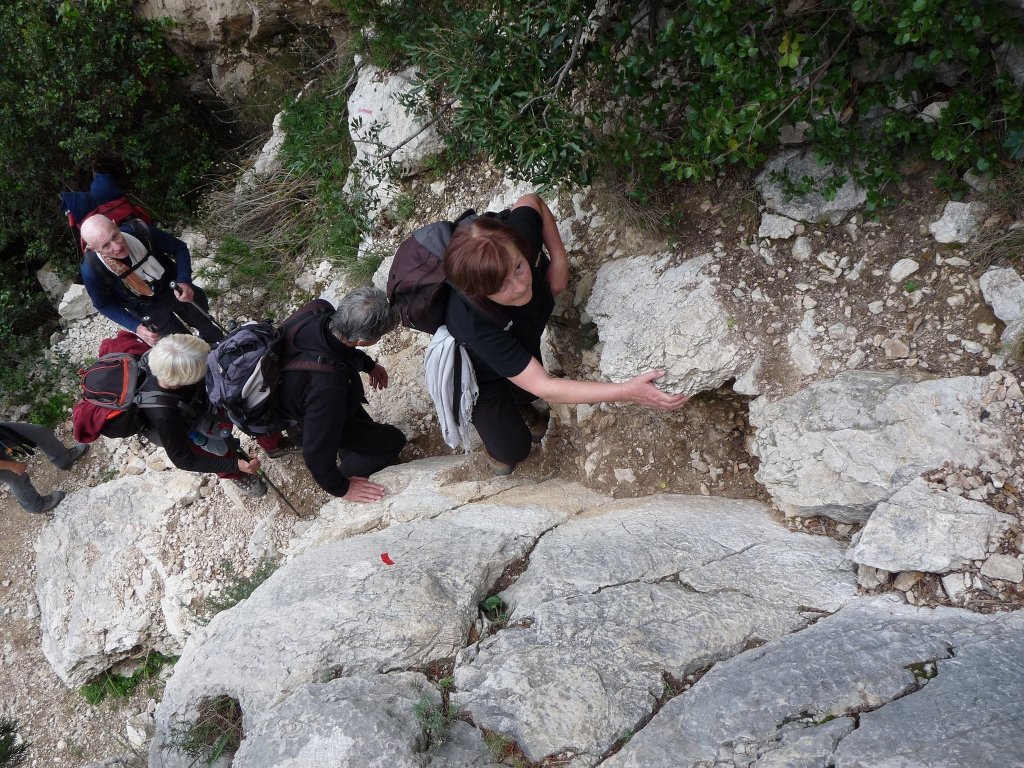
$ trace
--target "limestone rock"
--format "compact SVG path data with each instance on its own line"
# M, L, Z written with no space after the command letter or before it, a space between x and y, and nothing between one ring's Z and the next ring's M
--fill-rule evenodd
M67 321L81 320L97 313L88 294L84 285L78 284L72 284L64 294L60 301L58 312L63 319Z
M925 481L916 478L877 506L866 524L856 545L851 548L847 556L854 562L891 572L910 571L945 573L963 566L972 560L985 558L1001 533L1013 521L1010 516L998 513L989 505L930 488Z
M179 621L180 602L168 581L169 565L161 550L159 533L175 504L195 497L200 477L185 472L150 473L122 478L70 494L56 510L53 521L42 531L36 543L36 594L41 612L42 649L58 676L71 687L80 686L121 661L137 657L141 650L155 650L171 655L179 652L183 638L171 636L166 627Z
M771 520L762 504L702 497L660 496L610 503L589 516L575 518L548 533L533 550L527 571L502 596L512 608L508 628L463 654L457 662L455 703L469 711L477 724L512 736L530 759L536 760L564 748L594 757L604 752L618 736L649 714L661 692L663 672L680 679L710 660L728 657L750 639L776 637L806 623L805 611L832 610L854 598L853 574L842 564L838 543L791 532ZM768 567L782 559L784 568Z
M415 76L413 68L388 75L369 64L361 67L359 79L348 101L349 129L357 150L354 164L375 163L382 154L395 150L390 160L394 167L406 173L414 173L419 170L424 160L442 149L442 144L436 129L426 126L423 118L408 112L398 101L399 96L410 89Z
M791 237L796 233L799 222L789 218L775 214L765 213L762 217L758 232L758 237L772 239L787 239Z
M898 261L890 270L890 280L896 283L900 283L908 277L918 271L920 265L914 259L905 258Z
M416 707L421 698L439 708L441 699L427 678L417 672L346 678L302 686L291 695L268 710L251 729L246 729L245 737L232 762L233 768L298 768L306 766L331 766L335 768L418 768L423 765L419 755L426 749L427 739L417 722Z
M36 277L39 284L50 300L51 302L59 304L72 283L68 280L62 279L53 269L49 263L36 271Z
M922 375L909 372L862 371L845 371L833 379L815 383L793 396L770 402L761 396L750 404L750 423L757 428L751 450L761 461L757 476L787 516L825 515L841 522L865 521L879 502L885 500L924 471L949 461L966 466L979 466L985 457L996 456L1008 447L1005 431L991 419L983 420L981 404L989 387L986 377L975 377L927 380Z
M1000 554L994 554L987 559L981 569L981 575L988 578L1006 581L1018 584L1024 581L1024 562L1012 555Z
M508 564L526 555L540 533L564 518L529 506L468 505L439 519L397 525L313 549L285 564L240 605L216 616L208 626L191 637L168 685L156 714L157 731L150 748L150 766L188 766L191 759L177 753L172 746L174 728L195 719L199 703L210 696L229 695L240 703L247 731L278 701L306 684L340 672L349 677L417 667L453 655L462 644L477 611L477 604ZM387 565L381 556L386 552L393 565Z
M770 210L789 218L816 224L838 224L851 212L863 204L866 199L866 191L854 183L849 172L829 164L819 165L812 152L799 150L788 150L777 155L768 162L756 180L760 192ZM814 179L812 189L805 194L793 196L779 177L787 177L793 183L799 184L804 177ZM846 178L830 201L822 192L840 175Z
M623 381L651 369L665 369L668 373L657 385L668 391L693 394L718 388L747 369L750 360L741 343L742 337L731 325L726 307L716 298L712 279L703 271L713 262L710 256L693 259L677 266L669 266L666 261L649 255L605 263L598 273L586 310L598 327L603 346L600 359L601 375L615 381Z
M942 217L929 225L929 231L939 243L968 243L977 232L979 211L978 204L951 201L946 204Z
M1024 341L1024 281L1015 270L1008 268L990 268L981 277L979 281L983 296L998 318L1007 326L999 339L1004 349L1003 355L1007 357L1017 353Z
M882 765L896 759L907 765L992 767L1024 760L1024 743L1018 737L1017 721L1024 712L1024 703L1017 694L1024 683L1024 669L1016 660L1024 648L1024 612L984 616L955 609L917 609L887 598L860 600L807 628L716 665L689 690L669 701L642 731L604 764L610 768L677 768L721 764L756 766ZM809 748L801 754L818 758L816 762L788 762L795 741ZM858 712L860 726L849 729Z
M373 479L388 488L388 495L378 503L370 505L352 503L339 499L330 500L301 535L292 540L286 553L289 559L314 548L358 534L382 528L388 525L431 519L480 498L490 497L500 503L502 490L517 488L524 481L516 476L497 477L487 474L478 479L447 483L445 477L473 463L473 456L460 455L435 457L392 466L374 474ZM514 497L522 503L533 503L570 514L580 511L595 499L595 494L573 484L557 483L557 492L551 483L538 486L531 484L516 490Z

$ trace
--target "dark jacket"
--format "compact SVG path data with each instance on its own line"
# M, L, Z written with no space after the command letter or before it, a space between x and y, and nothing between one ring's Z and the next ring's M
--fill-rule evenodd
M349 481L339 471L338 454L343 445L346 426L353 418L366 415L362 405L366 402L361 373L371 371L376 363L361 350L341 343L329 330L331 314L325 314L303 327L296 336L296 345L300 350L317 353L336 361L337 373L285 371L282 376L279 400L281 410L287 417L296 421L301 429L304 460L314 479L324 490L335 496L344 496L349 490Z
M147 314L144 306L156 300L166 300L171 294L169 286L170 281L192 284L190 253L185 243L172 235L138 220L122 223L119 227L122 232L135 235L145 243L147 237L153 251L158 254L165 265L165 272L152 298L136 296L124 286L123 282L103 266L94 252L88 250L81 265L83 282L93 304L99 312L112 321L130 330L134 330L140 321L127 310L135 309L141 316Z
M174 466L185 471L219 473L238 472L238 458L230 455L223 457L197 452L189 434L195 420L189 420L179 407L158 407L141 410L155 435L149 434L150 439L163 447ZM175 389L160 388L155 376L149 376L140 388L141 392L162 392L180 397L193 408L197 416L207 411L204 382Z

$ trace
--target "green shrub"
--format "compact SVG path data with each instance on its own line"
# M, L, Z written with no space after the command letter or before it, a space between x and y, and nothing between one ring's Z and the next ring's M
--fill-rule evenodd
M356 24L374 27L361 44L376 63L413 63L421 74L417 98L424 111L452 110L446 133L451 146L487 154L518 177L539 183L587 183L600 175L621 180L641 199L669 183L707 178L729 165L757 167L777 144L782 126L804 121L821 158L842 161L871 192L869 208L884 204L889 184L900 177L900 161L909 156L936 162L956 175L969 168L987 174L1002 161L1024 157L1024 97L1012 79L1003 44L1024 42L1020 17L997 0L815 0L800 5L753 0L688 0L644 5L586 0L525 6L506 0L469 7L451 0L412 4L335 0ZM937 119L921 119L923 108L939 100L949 104Z
M225 574L225 579L218 596L204 598L197 614L197 620L203 624L207 624L216 614L229 609L246 599L278 569L278 563L270 558L264 558L257 562L248 576L236 572L233 565L228 562L223 563Z
M173 664L177 661L177 657L171 657L155 652L151 652L146 655L143 665L130 676L113 675L105 672L92 682L82 686L79 690L80 695L89 703L93 705L98 704L108 697L118 700L127 700L142 681L156 678L164 666Z
M380 263L380 255L359 258L358 247L368 228L367 199L342 193L355 155L346 120L347 98L354 82L351 69L328 72L306 87L301 96L286 102L281 122L285 137L280 156L282 169L252 185L236 189L234 183L212 193L205 218L208 231L219 244L214 259L213 277L226 276L234 289L249 286L268 290L267 303L282 303L292 289L294 276L308 254L328 259L360 280L369 278Z

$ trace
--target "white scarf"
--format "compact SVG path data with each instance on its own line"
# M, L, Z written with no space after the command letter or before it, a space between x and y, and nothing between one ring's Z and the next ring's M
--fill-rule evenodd
M159 282L163 277L165 272L164 267L154 255L145 260L148 251L144 243L134 236L122 231L122 236L128 245L129 253L128 266L133 267L141 262L141 266L134 270L133 274L137 275L146 283ZM99 254L99 261L113 274L120 279L122 274L117 268L108 263L107 258ZM124 285L138 295L144 295L131 286L128 280L124 280ZM123 265L125 263L118 259L113 259Z
M445 326L441 326L435 334L428 347L424 363L426 386L434 402L443 437L447 445L452 448L462 447L465 453L471 453L472 425L472 414L479 394L479 390L474 371L467 352L450 334ZM461 392L456 394L454 390L455 365L460 365ZM459 418L457 425L453 415L457 407Z

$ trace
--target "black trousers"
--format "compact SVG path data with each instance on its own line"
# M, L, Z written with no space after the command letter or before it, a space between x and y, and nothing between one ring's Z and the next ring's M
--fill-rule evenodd
M355 415L347 419L342 435L339 470L346 477L366 477L392 463L396 458L406 443L406 438L400 429L388 424L376 423L361 407ZM296 438L289 429L289 434Z
M498 461L514 465L520 463L529 455L531 448L531 433L518 409L536 400L536 396L504 379L494 381L478 382L479 393L473 416L473 422L489 454Z
M200 287L193 286L194 294L193 302L178 301L173 295L173 291L165 289L143 305L128 307L126 309L142 323L147 316L149 327L162 336L179 333L190 333L189 326L196 329L202 339L211 345L222 339L224 335L194 304L208 313L209 303L204 291Z

